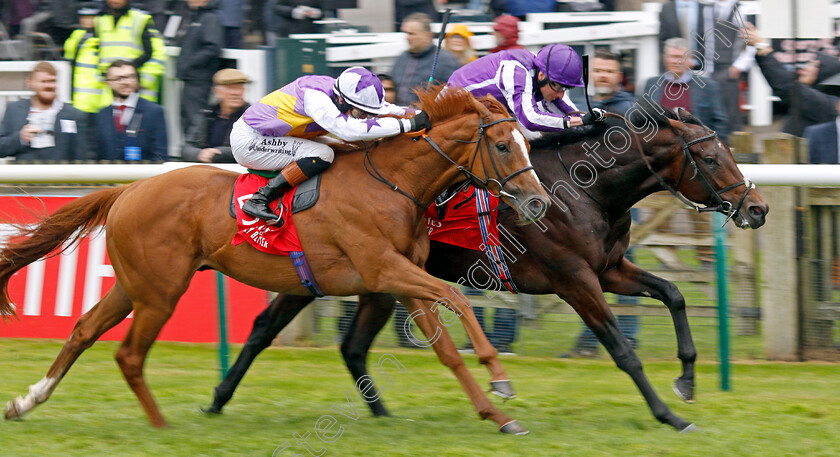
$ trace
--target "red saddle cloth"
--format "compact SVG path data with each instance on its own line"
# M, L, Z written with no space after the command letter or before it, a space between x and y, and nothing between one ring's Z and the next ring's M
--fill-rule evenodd
M266 184L269 179L250 173L246 173L238 177L234 185L234 195L236 219L239 231L233 236L232 245L238 245L246 241L259 250L271 254L289 256L291 251L303 251L293 219L291 208L296 188L289 189L281 198L271 203L271 208L276 209L280 203L284 206L283 216L284 224L280 227L267 225L266 221L248 215L243 212L241 207L258 189Z
M430 240L458 246L473 250L481 250L484 241L479 224L475 187L468 186L457 193L445 204L445 212L443 220L439 220L436 204L431 205L426 213L426 222L429 232ZM499 240L497 221L499 198L488 194L490 213L490 224L488 224L488 234L491 240Z

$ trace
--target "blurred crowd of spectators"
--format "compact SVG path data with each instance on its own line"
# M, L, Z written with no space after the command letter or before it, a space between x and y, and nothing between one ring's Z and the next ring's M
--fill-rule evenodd
M91 131L98 131L97 119L103 110L124 112L117 102L127 101L132 115L138 98L159 104L166 43L182 48L173 73L182 81L180 124L186 139L195 139L193 127L206 132L229 122L246 102L237 100L233 107L219 97L226 96L225 88L247 85L249 75L229 79L243 82L220 84L213 78L225 65L221 57L222 49L269 43L275 37L323 31L324 19L336 17L337 8L353 6L353 2L317 0L99 0L84 2L76 0L5 0L0 13L5 40L24 33L40 33L53 41L60 55L72 63L72 106L82 113L76 122L78 135L89 135L77 144L95 150L100 141ZM748 71L756 65L781 101L774 105L775 113L786 118L782 131L814 139L837 134L837 128L828 126L837 119L837 85L829 79L840 71L838 49L832 40L767 40L739 13L737 0L665 0L660 15L661 76L645 81L632 81L633 52L618 56L623 76L622 90L637 96L646 96L670 109L680 106L689 110L723 137L744 127ZM435 49L430 23L440 20L440 9L449 6L456 8L457 23L450 24L433 79L444 82L455 69L485 54L470 47L470 20L493 21L499 45L489 52L505 49L518 40L518 21L533 12L607 10L623 5L616 1L497 0L393 0L395 29L406 33L408 50L398 57L391 73L398 105L415 102L412 90L428 80ZM28 109L33 113L43 110L51 116L31 115L42 126L64 109L51 99L43 65L26 82L36 94ZM4 149L0 154L21 159L46 156L46 151L12 152L44 144L35 133L35 146L29 142L34 124L7 121L4 115L2 142L17 134L18 149ZM110 65L118 60L128 61L137 73L136 96L117 100L115 82L106 77ZM117 125L117 135L127 135L119 144L143 143L144 129L133 131L130 116L126 117L125 132ZM114 158L116 154L86 151L55 157L60 160ZM837 162L836 144L827 151L812 151L812 160ZM165 160L167 152L142 150L142 159ZM6 108L23 109L19 102ZM22 131L6 131L24 126L29 127ZM221 146L213 143L198 150ZM214 154L216 161L227 155Z

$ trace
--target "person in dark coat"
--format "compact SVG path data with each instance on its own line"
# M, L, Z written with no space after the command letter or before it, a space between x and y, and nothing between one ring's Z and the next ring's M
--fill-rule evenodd
M98 160L126 160L129 147L140 147L140 160L163 161L167 159L167 133L164 113L161 106L140 97L138 92L139 86L138 73L130 62L118 59L110 65L106 74L106 80L113 93L113 105L105 107L96 114L96 125L99 141Z
M417 97L412 90L424 87L428 84L435 56L436 47L433 43L433 35L430 28L431 18L424 13L415 13L405 18L401 31L407 34L408 50L398 56L396 60L391 74L397 90L397 104L405 106L418 101ZM441 49L435 71L434 81L445 82L459 66L455 57L445 49Z
M328 6L324 0L269 0L266 4L266 8L275 19L274 24L266 25L266 30L272 32L280 37L287 37L292 34L309 34L321 32L321 25L314 22L324 18L325 10Z
M431 20L436 22L440 20L440 15L436 9L432 0L394 0L395 23L395 27L398 31L401 28L402 24L407 17L414 13L421 13L425 14L431 18Z
M790 106L792 101L792 94L794 90L798 91L801 108L798 115L789 115L783 127L783 132L798 136L802 136L807 127L814 125L833 121L838 115L835 105L837 101L837 97L825 94L812 86L827 78L837 71L833 66L837 59L829 56L824 56L799 70L799 76L798 81L794 82L793 75L774 56L775 52L769 42L762 37L752 24L746 23L749 45L756 46L756 61L766 80L783 104Z
M214 163L236 163L231 151L230 140L230 135L233 125L250 105L244 99L245 85L250 82L249 78L241 71L234 69L223 69L216 73L213 78L214 85L213 91L218 103L195 114L191 127L187 134L186 141L182 150L182 160L191 162Z
M18 161L61 161L84 160L93 158L88 144L89 128L86 114L75 108L71 104L62 102L56 98L56 68L44 61L37 63L26 81L27 86L36 93L33 97L12 102L7 105L0 127L0 157L13 157Z
M810 126L805 129L803 136L808 140L809 154L809 162L813 164L836 164L840 163L840 147L838 147L838 129L840 129L840 117L836 117L834 120L827 122ZM840 113L840 99L838 99L835 108Z
M664 52L665 41L671 38L682 37L692 43L691 49L695 48L693 37L694 33L701 34L704 29L704 16L701 14L700 5L697 0L670 0L662 4L659 15L659 23L660 27L658 36L660 52Z
M242 27L244 23L245 5L243 0L220 0L219 9L219 14L223 28L225 37L224 44L225 48L237 49L242 47ZM262 8L262 4L251 6L254 8Z
M186 26L180 41L181 51L176 64L176 77L184 82L181 99L181 127L184 132L188 131L190 121L196 113L206 108L209 101L209 96L212 85L212 77L221 68L221 54L224 43L224 34L219 17L215 10L217 4L217 0L188 0L190 7L189 16L182 21Z
M525 20L526 15L530 13L542 13L555 12L557 7L557 0L505 0L505 8L506 12L523 20Z

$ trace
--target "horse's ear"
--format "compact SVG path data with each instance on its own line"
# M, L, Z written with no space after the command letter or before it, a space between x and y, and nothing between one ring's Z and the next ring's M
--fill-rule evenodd
M492 116L491 112L486 106L470 94L470 102L475 110L484 121L486 123L490 123Z
M637 100L636 104L628 113L628 119L633 125L640 126L644 125L648 120L661 127L667 127L669 123L668 119L672 117L677 118L674 114L662 107L658 103L654 102L647 97L642 97Z
M676 110L677 120L678 120L684 123L697 125L701 126L706 127L701 120L682 107L678 107Z

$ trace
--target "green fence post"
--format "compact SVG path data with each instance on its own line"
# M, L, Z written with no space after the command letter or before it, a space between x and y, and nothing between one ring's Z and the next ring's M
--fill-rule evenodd
M721 390L726 391L730 391L729 348L728 309L725 244L726 238L725 228L722 226L726 219L726 216L720 213L714 213L712 220L715 243L715 259L717 282L718 314L719 344L720 376L720 382Z
M228 364L228 359L229 355L226 328L226 295L225 278L222 273L217 272L218 305L219 325L219 346L218 350L220 363L221 378L224 379L227 374L229 369Z

